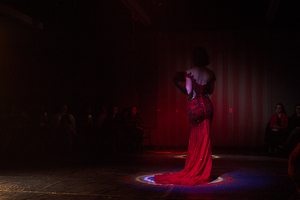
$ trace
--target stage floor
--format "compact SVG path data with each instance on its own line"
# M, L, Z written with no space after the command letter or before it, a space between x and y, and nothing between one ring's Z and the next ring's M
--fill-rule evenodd
M153 183L153 175L165 172L175 172L183 169L187 150L175 149L163 149L149 150L142 154L127 153L92 155L87 154L71 158L46 157L37 159L20 158L11 160L2 160L0 166L0 200L15 199L37 200L42 199L85 199L136 200L181 199L230 200L234 199L247 200L259 199L268 200L287 200L295 191L295 187L287 174L288 162L288 157L272 157L267 155L263 149L241 148L213 148L213 164L212 175L215 180L208 184L191 187L184 187L160 185Z

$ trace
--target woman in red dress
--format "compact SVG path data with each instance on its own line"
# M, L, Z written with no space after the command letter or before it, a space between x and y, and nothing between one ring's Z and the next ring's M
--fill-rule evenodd
M213 116L213 106L208 95L212 94L214 89L215 73L206 67L210 61L207 51L201 47L197 47L192 54L192 59L194 64L193 68L189 69L185 74L186 87L180 86L179 81L184 81L184 78L178 73L179 77L175 77L173 80L176 86L184 93L189 96L188 108L187 108L190 127L190 136L187 156L185 164L185 168L181 171L176 173L167 173L160 175L155 175L153 180L157 183L166 184L172 184L188 186L193 186L198 184L202 184L211 180L212 156L211 146L210 142L211 124Z

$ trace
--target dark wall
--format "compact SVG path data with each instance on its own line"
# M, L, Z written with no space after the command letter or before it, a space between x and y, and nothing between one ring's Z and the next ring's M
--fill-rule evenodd
M167 75L157 73L167 65L158 65L158 60L165 60L161 56L166 54L166 58L174 60L174 55L163 52L158 53L163 48L158 48L158 39L161 34L138 21L133 21L131 12L120 0L110 1L86 1L84 5L51 10L43 20L44 29L37 29L16 19L0 14L0 84L1 96L0 101L2 109L6 109L9 105L18 104L23 106L43 102L56 108L57 103L68 102L72 111L89 105L98 110L103 105L110 106L117 105L121 110L132 105L138 105L146 127L157 128L153 133L160 136L165 133L164 129L157 127L157 120L160 116L157 111L159 103L163 96L158 96L158 77L169 78L173 76L174 66L182 67L186 59L180 60L171 65ZM223 53L250 51L250 54L245 57L250 59L242 65L236 64L236 68L244 74L242 67L249 65L249 73L256 70L252 68L253 56L262 59L266 59L267 67L260 63L266 70L256 78L246 77L255 84L255 80L259 78L264 85L262 92L266 89L268 97L260 103L261 107L254 107L262 118L257 130L252 128L253 140L251 144L256 144L260 145L262 136L260 132L271 114L276 103L283 102L289 115L293 112L294 105L300 101L299 63L299 31L280 29L260 30L258 35L252 35L251 30L245 30L238 34L240 40L245 39L245 35L250 35L246 41L258 41L259 49L271 49L266 52L259 51L255 48L249 49L249 45L240 46L237 37L226 36L220 31L216 31L212 34L208 31L200 32L206 39L199 37L197 33L191 31L179 32L173 31L178 35L193 35L185 39L188 43L194 40L200 43L205 42L214 54L219 56ZM179 43L190 49L194 44L187 44L180 37L169 46L178 46L178 50L170 48L180 54L182 48ZM170 91L175 91L171 78L163 87L170 87ZM174 101L174 108L182 105L172 99L165 103L170 107L170 101ZM172 144L164 141L153 141L160 145L167 145ZM231 145L230 141L221 140L220 145ZM178 139L173 144L186 143L187 140ZM167 96L164 101L171 97L166 90L161 93ZM216 90L224 91L222 83ZM176 130L183 133L189 127ZM229 61L234 63L238 62L239 57ZM170 131L170 138L174 138L174 131ZM233 44L239 47L241 51L235 50ZM228 64L230 74L235 73ZM161 127L168 128L165 123L161 123ZM233 144L244 144L237 140ZM223 124L229 124L225 120L221 119ZM225 69L216 65L217 70ZM181 119L181 114L178 123L188 118ZM181 112L186 112L184 105ZM249 137L242 134L240 138ZM233 96L239 93L232 91ZM214 64L222 62L218 59ZM219 76L217 84L221 84ZM224 107L227 115L228 108ZM249 107L245 106L241 110L246 109ZM166 120L172 119L166 116ZM234 133L228 129L228 133ZM226 50L227 46L231 51ZM231 42L228 38L233 38ZM230 87L230 91L235 88ZM177 110L172 108L172 112ZM221 115L216 115L216 119Z
M272 30L270 33L272 40L272 50L271 54L272 70L270 73L272 80L270 87L272 87L272 105L270 105L273 111L276 104L279 103L283 103L286 109L288 115L293 114L294 110L294 106L300 102L300 40L299 35L300 31L292 30L286 30Z
M0 15L0 39L0 68L1 72L0 75L1 105L4 106L9 104L30 102L40 97L42 88L40 86L44 84L45 82L44 78L45 74L43 69L44 65L42 32L26 24L11 18Z
M151 126L155 125L156 96L156 36L146 27L141 22L133 20L131 12L122 2L115 0L113 1L88 1L81 5L74 7L56 8L49 8L47 15L43 20L44 29L37 29L11 17L1 16L1 61L1 80L2 96L1 101L11 103L13 99L17 104L23 104L25 100L29 103L43 102L54 107L62 102L67 102L73 110L89 105L97 109L103 105L110 106L117 105L121 109L135 105L140 106L146 122L151 119Z

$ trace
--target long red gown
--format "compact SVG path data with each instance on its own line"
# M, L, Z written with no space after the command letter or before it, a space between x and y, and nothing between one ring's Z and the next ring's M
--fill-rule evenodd
M179 172L175 173L167 173L160 175L155 175L153 180L157 183L166 184L173 184L187 186L193 186L198 184L202 184L211 180L212 156L211 146L210 142L211 124L213 116L213 106L206 92L206 88L208 87L208 84L202 85L198 84L191 74L186 74L186 76L192 80L192 86L194 93L193 98L189 101L187 109L190 127L190 136L188 148L187 156L185 164L185 168Z

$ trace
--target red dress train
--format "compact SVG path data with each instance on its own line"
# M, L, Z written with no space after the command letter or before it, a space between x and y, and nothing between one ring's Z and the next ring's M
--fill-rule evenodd
M155 175L153 180L157 183L166 184L172 184L188 186L192 186L205 183L211 181L212 155L210 140L211 124L212 119L213 115L213 107L211 102L206 92L207 85L201 85L197 83L191 74L185 75L192 80L193 86L192 85L194 94L192 100L188 104L188 108L187 108L190 127L190 136L188 148L187 156L185 164L185 168L179 172L175 173L167 173L160 175Z

